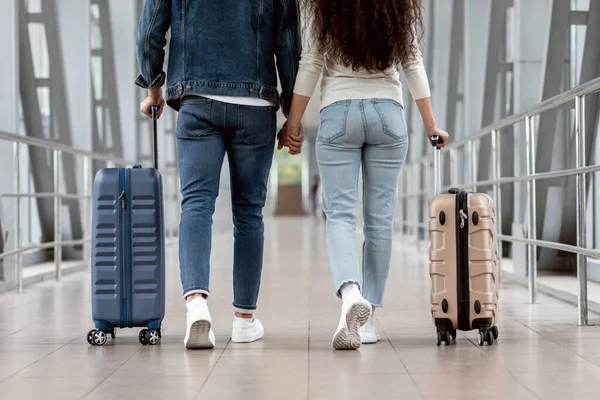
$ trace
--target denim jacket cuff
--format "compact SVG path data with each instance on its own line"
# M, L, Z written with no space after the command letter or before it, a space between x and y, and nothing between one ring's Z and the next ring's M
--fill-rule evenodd
M291 108L292 98L288 96L289 97L286 97L282 96L281 99L280 104L282 113L283 113L285 118L288 118Z
M150 85L149 85L141 74L136 78L135 83L138 86L145 89L149 88L162 87L164 84L166 80L166 75L163 70L155 79L154 79Z

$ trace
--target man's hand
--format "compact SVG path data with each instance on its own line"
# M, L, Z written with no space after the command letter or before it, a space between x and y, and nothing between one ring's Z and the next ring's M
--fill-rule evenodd
M157 119L161 117L165 105L165 101L163 97L161 88L148 88L148 96L140 105L140 111L148 117L152 117L151 106L158 106L157 114L156 115Z
M284 146L289 148L289 154L296 155L301 154L301 150L304 140L304 129L302 124L296 125L291 125L286 122L281 130L277 135L278 143L278 150L281 150Z

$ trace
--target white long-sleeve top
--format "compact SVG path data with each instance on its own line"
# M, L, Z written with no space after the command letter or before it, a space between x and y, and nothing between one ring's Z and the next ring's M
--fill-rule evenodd
M392 99L403 105L402 85L399 78L399 70L403 69L411 95L415 100L430 97L430 91L428 79L423 63L422 55L417 44L413 48L415 49L410 59L380 72L370 73L365 70L353 71L351 67L346 67L328 58L326 54L319 52L313 38L313 32L310 26L303 30L303 49L297 78L294 90L296 94L312 97L321 74L323 74L321 85L321 109L333 103L343 100L378 98Z

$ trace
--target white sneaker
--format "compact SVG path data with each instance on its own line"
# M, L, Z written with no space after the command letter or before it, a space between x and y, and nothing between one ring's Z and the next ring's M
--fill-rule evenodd
M341 318L337 329L333 338L332 345L335 349L342 350L351 350L358 349L361 345L361 336L359 331L362 326L367 322L371 315L371 306L369 302L362 297L359 290L353 291L343 300Z
M371 344L376 343L380 341L380 337L377 331L373 318L371 317L364 326L361 327L360 331L360 335L362 344Z
M215 336L211 328L211 323L212 323L206 299L201 297L197 297L186 304L187 310L187 321L186 334L184 340L185 349L211 349L215 347Z
M239 318L234 316L232 327L232 333L231 337L233 343L248 343L256 341L260 339L264 336L264 327L260 320L256 318Z

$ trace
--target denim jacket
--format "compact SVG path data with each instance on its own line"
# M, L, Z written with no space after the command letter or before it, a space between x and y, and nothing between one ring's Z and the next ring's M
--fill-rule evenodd
M137 55L141 72L135 83L142 88L161 87L167 79L167 104L178 111L183 96L198 94L255 97L274 102L282 107L285 115L289 112L301 51L300 18L298 0L145 0L137 35ZM168 66L168 75L163 71L167 30L171 29ZM277 87L277 72L281 81L282 93L280 98Z

